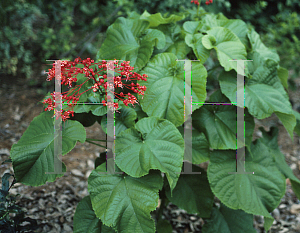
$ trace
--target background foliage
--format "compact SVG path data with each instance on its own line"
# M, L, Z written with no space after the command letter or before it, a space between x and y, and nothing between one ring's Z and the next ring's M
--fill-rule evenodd
M120 16L126 17L133 11L142 14L146 9L151 15L158 12L162 14L183 12L195 6L187 0L168 0L164 1L154 0L137 1L137 0L92 1L76 0L56 0L48 2L40 0L20 0L16 1L0 1L0 18L2 23L0 33L0 68L2 74L21 77L32 78L41 71L41 65L51 59L72 59L78 56L86 56L95 57L98 49L104 40L106 28ZM208 11L216 13L221 12L227 17L240 19L254 26L255 30L261 35L263 41L268 47L277 49L281 59L280 65L291 70L291 78L298 77L300 73L300 45L299 41L300 33L299 21L300 1L296 0L241 1L225 0L219 0L208 6L202 4ZM293 89L293 81L289 79L289 87ZM32 83L36 85L37 79L33 79Z
M231 1L231 7L229 11L225 10L223 13L229 18L241 19L246 22L254 26L255 29L260 35L264 44L268 47L276 49L281 59L280 65L292 71L291 78L299 77L300 73L300 13L300 0L286 0L248 1ZM293 79L289 79L289 87L294 91L295 87Z

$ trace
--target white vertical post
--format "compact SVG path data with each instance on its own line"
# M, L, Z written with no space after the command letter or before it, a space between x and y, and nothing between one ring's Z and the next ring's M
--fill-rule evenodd
M237 148L236 155L236 162L237 172L229 172L229 174L254 174L254 172L245 172L245 138L244 131L245 133L244 126L245 128L244 113L245 100L244 85L244 72L245 68L244 65L244 61L253 61L251 60L229 60L232 61L237 61L237 90L236 94L237 108L237 144L240 140L242 142L242 146L241 148Z
M46 172L46 174L63 174L62 167L62 121L61 114L62 106L61 85L61 60L57 60L56 62L55 60L55 97L54 120L55 121L54 128L54 172Z
M193 60L176 60L179 61L184 61L185 78L184 87L184 135L185 147L190 146L190 149L186 150L185 148L184 159L184 171L180 173L182 174L201 174L201 172L193 172L192 169L192 120L191 116L192 112L192 79L191 70L192 66L191 61ZM199 60L194 60L197 61Z

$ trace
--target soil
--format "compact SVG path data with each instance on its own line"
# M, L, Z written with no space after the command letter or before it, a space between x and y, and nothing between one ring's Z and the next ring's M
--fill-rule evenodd
M84 196L88 195L87 186L87 178L94 167L93 163L95 159L105 149L91 144L78 142L73 150L63 157L63 161L67 167L67 171L64 176L51 183L47 183L43 186L35 187L28 186L18 183L11 188L10 194L21 194L17 202L26 212L27 216L38 221L40 228L37 232L73 232L73 217L77 204ZM12 145L18 141L33 119L43 111L43 104L37 102L43 100L44 94L39 94L40 87L36 86L28 86L24 80L19 78L3 77L1 81L0 97L2 101L0 108L0 162L8 159ZM253 136L253 140L261 136L258 127L262 126L268 131L272 125L279 127L278 143L281 151L285 156L287 162L292 169L295 175L300 179L300 143L299 136L294 133L294 141L292 142L287 132L274 113L271 117L263 120L257 120ZM300 202L296 197L292 190L289 180L286 180L287 184L286 193L279 206L271 214L276 218L270 232L300 232ZM187 214L184 210L180 210L174 204L170 203L164 212L163 217L171 222L173 227L173 232L201 232L204 221L196 215ZM93 126L86 128L88 138L105 139L105 135L98 123L95 123ZM288 93L293 103L293 108L296 109L300 107L300 78L295 80L297 87L297 91ZM263 227L263 219L259 216L254 216L254 225L258 232L264 232ZM6 172L14 173L11 163L0 164L0 172L1 176ZM45 75L37 78L41 81L46 80Z

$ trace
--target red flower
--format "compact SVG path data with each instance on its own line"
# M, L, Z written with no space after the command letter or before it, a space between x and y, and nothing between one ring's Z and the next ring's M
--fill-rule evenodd
M192 0L191 3L193 3L197 5L199 5L200 4L198 0Z
M116 60L112 63L108 64L103 60L102 62L96 63L89 58L82 60L78 57L73 61L62 61L61 66L61 84L71 87L74 82L78 82L76 76L84 73L87 78L87 80L83 83L66 92L60 94L63 102L67 102L69 108L67 111L61 110L61 113L56 113L57 117L61 116L64 122L68 118L70 114L75 115L73 109L82 94L90 90L95 92L99 91L104 94L101 90L101 85L106 91L107 89L108 83L103 80L108 78L106 74L101 75L101 72L114 68L116 72L121 74L114 78L114 88L119 87L123 89L125 87L140 95L144 95L144 91L146 91L146 87L132 82L128 84L123 83L122 80L126 82L136 80L142 80L147 81L146 74L141 75L131 71L135 68L129 65L130 61L121 62L121 68ZM115 92L113 94L127 106L129 102L133 105L137 103L136 97L128 93L128 99L120 99L127 96L122 92L119 94ZM48 105L45 111L50 111L55 109L55 94L55 92L51 93L52 100L50 97L42 102ZM79 93L80 89L89 79L95 81L91 88L84 92ZM101 101L104 106L107 105L115 111L119 107L118 103L106 102L107 90L105 93L105 100ZM55 76L55 64L54 62L52 69L49 69L47 81L51 81ZM78 64L84 64L83 68L74 67ZM92 65L98 67L98 69L90 67ZM127 77L122 78L123 76Z

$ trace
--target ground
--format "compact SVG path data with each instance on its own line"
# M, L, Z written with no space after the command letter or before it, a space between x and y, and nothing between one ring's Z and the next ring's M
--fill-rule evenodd
M41 227L38 232L72 232L73 222L73 217L77 204L84 196L88 195L87 186L87 178L94 167L93 161L104 149L88 143L83 143L78 142L73 150L62 158L67 167L67 171L64 176L52 183L48 183L42 186L36 187L26 186L22 184L18 183L10 190L12 194L21 193L18 204L26 210L27 217L37 219ZM12 145L18 141L33 119L43 111L43 105L38 103L44 96L38 93L36 86L29 87L23 79L18 79L11 77L2 77L1 81L0 98L2 102L0 109L0 160L1 162L9 158L9 153ZM259 138L261 135L257 127L262 126L267 130L273 125L279 127L278 143L281 151L285 154L287 162L292 169L295 175L300 179L300 141L298 136L294 132L294 141L292 142L287 132L274 113L270 118L259 121L257 119L253 138ZM287 180L287 186L286 193L277 209L272 213L276 220L272 227L272 232L300 232L300 203L292 191L289 180ZM170 203L163 215L166 219L171 221L175 232L201 232L201 227L205 222L195 215L190 215ZM86 128L87 132L87 137L92 138L105 139L105 135L98 123L90 127ZM297 89L295 92L289 92L290 99L293 101L293 109L300 107L300 79L296 79ZM259 232L264 232L262 229L263 224L262 219L256 215L254 223ZM13 171L11 164L0 165L0 174ZM37 78L46 80L45 76Z

